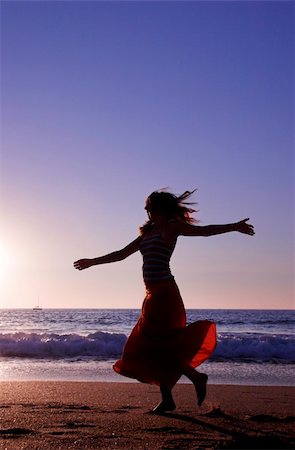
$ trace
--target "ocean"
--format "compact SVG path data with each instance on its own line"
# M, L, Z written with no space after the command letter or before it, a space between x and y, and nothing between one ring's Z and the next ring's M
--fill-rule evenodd
M139 316L141 310L129 309L45 309L37 311L26 309L1 309L0 314L0 381L49 380L82 381L138 382L116 374L112 369L112 365L120 356L127 338ZM187 311L187 323L205 319L214 320L217 324L218 346L210 359L197 369L209 375L209 382L213 384L264 385L276 385L287 386L294 385L295 353L295 333L294 324L295 312L287 310L188 310ZM189 381L183 376L179 381L185 383Z

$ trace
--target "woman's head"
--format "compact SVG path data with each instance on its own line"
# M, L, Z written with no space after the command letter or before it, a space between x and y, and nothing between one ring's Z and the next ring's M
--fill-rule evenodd
M150 194L146 200L145 208L149 216L149 220L140 228L141 233L147 231L153 224L153 219L155 215L159 215L164 216L166 220L180 220L189 223L197 221L190 216L195 210L190 207L193 203L185 201L193 194L194 191L185 191L181 196L177 196L169 192L163 191L155 191L151 194Z

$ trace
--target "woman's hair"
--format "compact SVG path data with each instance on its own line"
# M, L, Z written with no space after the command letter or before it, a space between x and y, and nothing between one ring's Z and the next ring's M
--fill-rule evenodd
M193 213L197 211L189 206L196 203L185 201L196 191L194 190L192 191L185 191L182 195L178 196L168 192L164 191L155 191L149 195L146 201L146 209L148 213L159 212L165 216L166 216L167 220L178 220L187 223L195 223L198 221L191 216L192 212ZM147 222L142 225L139 229L141 235L150 230L151 230L154 224L151 218Z

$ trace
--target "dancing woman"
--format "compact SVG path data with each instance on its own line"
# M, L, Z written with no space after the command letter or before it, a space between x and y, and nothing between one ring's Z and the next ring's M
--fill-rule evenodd
M181 296L169 266L170 259L174 250L178 236L208 236L231 232L238 232L250 235L254 234L253 226L246 223L249 219L230 224L201 226L197 225L191 215L195 211L187 201L192 192L186 191L180 197L166 191L155 191L147 198L145 208L148 215L148 220L140 229L139 237L122 249L103 256L91 259L80 259L74 263L74 267L80 271L91 266L114 262L123 260L135 252L140 251L143 257L143 276L146 289L146 296L143 303L141 314L126 343L121 359L116 362L113 367L116 372L125 376L137 379L141 382L159 385L163 400L154 408L154 412L161 413L174 410L176 406L172 394L172 389L182 375L188 377L194 385L200 407L206 396L206 387L208 376L195 370L196 367L209 358L216 346L216 327L214 322L203 320L186 325L186 315Z

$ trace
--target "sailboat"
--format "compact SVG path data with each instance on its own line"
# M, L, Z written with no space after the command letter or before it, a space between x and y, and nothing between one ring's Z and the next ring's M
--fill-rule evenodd
M39 305L39 297L38 300L38 304L35 306L33 308L34 311L41 311L42 309Z

